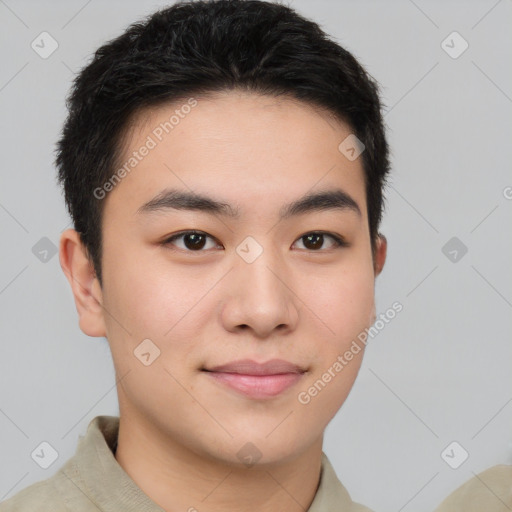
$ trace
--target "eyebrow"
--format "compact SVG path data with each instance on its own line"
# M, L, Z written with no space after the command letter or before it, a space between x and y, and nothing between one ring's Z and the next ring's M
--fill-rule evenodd
M137 214L156 213L163 213L168 210L193 210L236 219L240 216L239 208L202 194L174 189L166 189L137 209ZM294 216L317 211L334 210L354 212L361 218L362 214L356 201L347 193L341 189L332 189L308 194L297 200L285 205L280 209L279 218L281 220Z

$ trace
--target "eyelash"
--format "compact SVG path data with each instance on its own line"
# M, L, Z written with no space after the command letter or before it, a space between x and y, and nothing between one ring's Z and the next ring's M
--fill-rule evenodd
M349 244L342 237L326 231L312 231L306 233L298 238L297 241L309 235L323 235L332 239L334 243L330 249L306 250L309 252L325 252L331 249L336 249L349 247ZM202 231L192 230L188 230L175 234L161 242L161 245L166 247L173 244L174 241L187 235L194 234L205 236L218 243L215 238ZM207 252L207 250L200 249L195 251L194 250L177 248L176 250L192 253L196 253Z

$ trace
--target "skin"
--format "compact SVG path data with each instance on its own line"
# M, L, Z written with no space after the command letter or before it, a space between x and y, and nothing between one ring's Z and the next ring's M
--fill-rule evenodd
M323 433L328 423L343 404L358 374L364 349L305 406L297 400L299 392L309 389L375 318L374 285L386 259L386 239L379 235L375 259L372 259L361 157L350 162L337 148L352 130L325 112L293 100L232 91L199 98L197 106L104 198L102 288L74 230L63 232L60 245L60 262L73 290L81 331L91 336L108 338L117 375L121 419L116 459L138 486L164 510L241 511L306 511L313 499L319 483ZM308 369L298 383L274 398L253 400L215 381L200 369L243 358L263 362L278 357ZM172 210L142 215L136 211L166 187L203 193L240 209L237 220L190 210ZM350 210L315 211L277 221L280 207L309 193L341 187L359 205L361 216ZM142 145L153 129L172 115L178 104L144 110L134 120L126 135L125 158ZM161 243L172 235L191 228L211 235L201 253L186 247L184 237L166 245ZM263 253L251 264L240 257L235 248L249 235L263 247ZM343 236L350 246L337 248L327 235L316 250L301 237L319 230ZM162 353L147 367L133 353L143 339L151 339ZM261 451L261 458L251 468L241 463L236 453L249 441Z

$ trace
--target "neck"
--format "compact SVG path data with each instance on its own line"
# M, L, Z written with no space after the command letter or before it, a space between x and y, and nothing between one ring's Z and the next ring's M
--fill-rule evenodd
M181 510L191 512L236 510L241 512L286 510L290 512L305 512L310 506L319 485L322 449L322 437L303 452L282 462L241 468L211 457L203 456L153 430L148 426L143 426L131 421L124 421L121 415L117 450L114 456L122 468L146 495L159 506L167 511Z

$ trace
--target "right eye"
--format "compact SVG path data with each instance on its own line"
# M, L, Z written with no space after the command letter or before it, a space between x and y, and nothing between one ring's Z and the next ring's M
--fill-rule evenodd
M163 241L162 245L166 247L174 245L183 251L190 252L206 252L203 250L208 244L208 238L211 242L209 247L204 250L208 250L213 248L217 245L213 237L201 231L190 230L188 231L183 231L173 235ZM176 241L180 241L180 243L175 243Z

